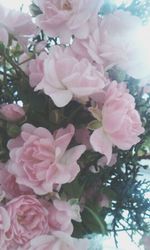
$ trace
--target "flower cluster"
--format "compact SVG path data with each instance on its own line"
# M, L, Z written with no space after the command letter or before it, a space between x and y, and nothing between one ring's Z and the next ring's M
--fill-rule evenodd
M115 69L127 76L142 80L149 76L150 64L143 64L150 58L146 50L142 48L137 36L142 26L140 19L123 10L117 10L113 13L102 16L98 14L103 4L103 0L34 0L31 9L35 17L34 22L30 15L0 7L1 18L0 25L1 59L3 57L2 72L4 83L8 83L9 88L14 84L13 100L18 96L16 101L11 102L8 98L2 99L0 107L0 127L4 132L2 138L7 157L0 159L0 188L1 194L0 199L1 203L0 210L0 249L7 250L63 250L88 249L89 243L87 239L78 239L78 225L82 225L82 235L87 233L84 219L94 214L90 204L92 195L95 203L100 209L109 207L111 202L107 193L98 193L98 188L101 183L96 182L86 188L86 182L78 184L78 178L81 174L84 180L85 175L99 173L91 163L90 167L86 166L84 161L89 152L98 155L97 164L101 169L105 166L113 167L117 161L117 150L127 151L140 142L140 137L145 131L138 111L136 107L136 100L130 92L125 78L120 81L114 80L109 73ZM103 222L99 222L100 231L104 232ZM82 116L78 117L80 109Z

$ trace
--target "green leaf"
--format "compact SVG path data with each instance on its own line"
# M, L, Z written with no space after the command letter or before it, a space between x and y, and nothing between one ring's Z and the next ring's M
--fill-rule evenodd
M80 198L82 194L84 189L85 183L80 184L78 178L76 178L73 182L69 183L66 184L62 186L62 196L65 195L67 196L67 199L80 199Z
M103 125L99 122L101 121L95 120L91 121L87 126L88 129L94 130L99 128Z
M106 225L103 218L102 219L98 213L97 213L95 209L88 206L85 206L85 208L82 214L82 221L83 225L87 228L87 233L89 229L89 234L90 232L93 233L100 233L104 235L105 233L106 235Z
M100 153L94 151L88 150L80 157L80 158L78 162L81 167L82 165L87 167L92 165L93 164L97 162L101 155L100 154Z
M146 152L150 152L150 136L147 136L147 137L141 145L140 149L139 149L138 153L139 157L141 154L141 156L145 154L145 150Z
M59 109L56 109L52 110L49 114L49 121L54 124L58 125L61 124L64 119L63 112L64 111Z
M0 43L0 53L2 53L3 55L5 48L5 47L3 43L1 41Z
M87 231L83 224L75 221L72 221L74 230L72 236L76 238L81 238L85 236L85 234L86 236L88 232Z
M14 138L18 136L19 135L21 131L20 127L16 126L18 125L10 124L8 122L7 127L7 132L9 136Z
M108 198L108 199L112 200L116 200L117 198L117 194L109 187L104 187L101 189L101 193L105 194Z
M42 14L42 12L38 6L35 4L33 3L29 6L30 10L30 11L33 17L35 17L40 14Z
M123 82L125 80L126 76L126 72L119 68L115 66L113 68L108 71L109 75L109 76L111 79L112 80L116 80L118 82Z

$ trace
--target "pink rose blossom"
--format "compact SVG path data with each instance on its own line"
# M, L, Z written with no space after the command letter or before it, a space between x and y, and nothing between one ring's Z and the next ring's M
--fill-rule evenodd
M128 74L135 78L141 79L145 77L149 74L150 70L150 54L147 52L149 47L149 43L148 38L142 38L144 35L144 29L141 21L139 17L133 16L129 11L118 10L110 14L106 15L96 23L95 27L87 39L82 40L78 39L75 40L72 47L73 51L79 56L85 56L92 61L96 63L98 67L104 66L106 70L110 68L115 65L124 70Z
M35 51L38 53L42 53L40 52L45 51L45 48L47 44L47 41L41 41L37 43L36 43L35 47Z
M106 15L101 24L101 30L103 34L105 33L106 35L103 42L102 49L102 56L108 63L107 65L111 64L119 66L122 69L128 74L135 78L143 78L149 74L150 68L150 61L149 59L150 55L147 51L147 48L145 46L145 41L141 39L143 26L140 18L133 15L127 11L117 10L112 14ZM139 70L140 67L140 72Z
M30 244L28 243L24 245L21 246L17 244L16 243L11 241L12 242L8 242L10 243L6 245L6 250L29 250Z
M25 186L21 185L20 186L17 182L16 184L16 177L7 171L7 164L0 164L0 184L1 188L5 194L5 198L10 199L11 199L20 195L27 194L33 194L32 189L29 188Z
M1 25L3 24L0 24L0 42L1 42L6 46L7 46L9 37L8 34L7 30L5 29L6 28Z
M74 129L73 125L69 125L64 129L60 129L56 132L54 136L45 128L41 127L37 128L29 124L24 124L22 127L22 132L17 138L9 140L8 145L10 152L10 160L8 166L9 172L16 176L16 182L19 184L24 185L33 189L35 193L40 195L52 192L55 184L62 184L73 181L77 174L79 173L80 169L77 161L85 150L86 149L84 145L80 145L66 150L74 134Z
M35 24L32 21L32 19L30 15L19 11L8 9L1 5L0 6L0 17L1 15L0 27L2 27L2 29L0 32L0 40L7 46L8 41L9 37L8 33L13 34L22 45L23 43L27 41L29 37L35 34L36 28Z
M41 81L44 75L44 61L47 57L47 54L44 52L42 52L36 59L32 59L29 63L28 66L29 64L29 82L32 88L33 87L37 86Z
M23 108L16 104L2 104L0 107L0 116L1 114L4 118L5 119L9 121L15 121L19 120L25 116L25 110L24 112Z
M115 145L119 148L123 150L127 150L140 141L140 139L138 136L144 132L140 118L139 113L135 109L135 101L133 96L129 94L124 84L118 84L114 80L107 89L105 95L105 100L104 104L100 113L99 120L103 126L95 130L92 134L90 138L91 145L93 146L94 150L99 152L103 154L107 157L107 165L110 161L112 156L112 146Z
M97 70L95 66L94 66L85 58L78 60L74 55L69 48L64 49L57 46L52 49L52 51L44 62L44 76L41 82L37 86L34 90L43 90L45 94L51 97L53 101L57 107L63 107L67 105L71 101L73 97L77 99L88 97L90 95L99 91L104 88L105 84L105 79L104 74Z
M52 235L42 235L38 237L36 237L30 242L31 248L30 246L29 250L77 250L75 249L82 250L87 250L89 246L89 240L85 239L76 239L69 236L69 235L62 232L56 232Z
M1 207L0 208L0 249L5 250L7 250L7 243L8 239L6 235L6 234L10 227L10 218L8 213L5 208Z
M11 223L11 225L7 234L8 238L10 238L10 245L17 244L18 246L22 246L35 237L43 234L47 234L49 232L48 217L48 211L34 196L30 195L24 195L16 198L12 200L6 204L6 209L9 215Z
M102 4L103 4L103 0L93 0L91 3L91 0L73 0L75 1L67 0L42 0L44 1L38 0L34 0L34 3L41 9L42 13L36 17L36 22L38 26L42 29L49 35L54 37L59 36L62 43L69 43L71 36L74 35L80 39L84 39L88 36L91 29Z
M41 54L34 59L31 59L28 54L24 53L19 57L19 65L21 69L25 72L25 74L29 76L29 83L31 87L36 87L38 83L40 83L44 75L44 60L46 59L47 55L47 53L43 51L43 52L39 53Z
M72 219L76 220L76 217L73 208L68 202L59 200L54 200L49 206L49 224L51 232L55 231L59 231L66 232L66 233L71 235L73 231L73 225L71 221Z

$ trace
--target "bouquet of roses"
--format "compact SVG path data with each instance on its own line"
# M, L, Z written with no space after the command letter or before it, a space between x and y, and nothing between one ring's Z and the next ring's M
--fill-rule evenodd
M148 82L150 71L150 57L145 46L141 46L140 31L142 27L141 20L127 11L119 10L103 15L103 0L34 0L30 8L33 17L20 11L9 10L0 5L1 20L0 25L0 169L0 249L17 250L60 250L89 249L89 241L85 236L94 233L108 234L109 230L105 219L108 214L113 215L112 231L116 232L116 227L122 223L124 210L129 212L129 218L126 222L134 230L147 231L148 227L144 220L149 208L149 201L139 189L143 183L136 178L142 166L140 160L149 158L149 147L150 97L147 86L138 85L140 81Z

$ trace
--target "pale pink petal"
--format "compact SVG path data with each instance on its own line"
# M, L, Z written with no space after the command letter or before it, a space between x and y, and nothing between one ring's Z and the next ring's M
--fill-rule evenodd
M5 46L9 45L8 44L8 38L9 40L8 32L4 27L0 27L0 41L4 43Z
M58 90L58 91L52 94L50 94L50 98L51 97L53 101L56 106L61 108L62 107L66 106L71 100L73 95L72 94L70 90Z
M28 124L24 124L21 128L21 134L16 138L9 140L8 145L10 151L9 155L10 159L7 165L7 169L9 173L13 174L16 181L19 185L23 185L34 190L35 193L39 195L43 195L53 191L56 186L60 186L65 183L70 182L74 179L80 170L79 166L77 163L77 161L85 150L85 146L80 146L74 147L66 151L74 134L74 126L70 124L66 128L62 128L52 134L50 131L45 128L39 127L37 128L32 125Z
M91 5L91 0L71 1L61 1L63 2L57 1L40 1L34 0L37 6L41 9L42 13L36 17L36 22L39 27L44 30L45 33L51 36L59 36L60 38L61 43L69 43L72 35L75 35L75 37L79 37L81 39L87 38L94 25L93 24L96 18L102 4L103 4L103 0L93 0ZM94 18L94 21L90 21L93 20Z
M73 136L75 131L74 126L70 124L71 125L68 125L66 129L59 129L56 134L55 137L55 145L56 149L58 148L60 153L58 155L59 158L62 157L62 156L66 150Z
M100 129L96 129L92 134L90 138L90 142L94 150L100 153L105 155L107 159L107 165L110 161L112 156L112 143L105 132L104 132L102 128L98 128Z

